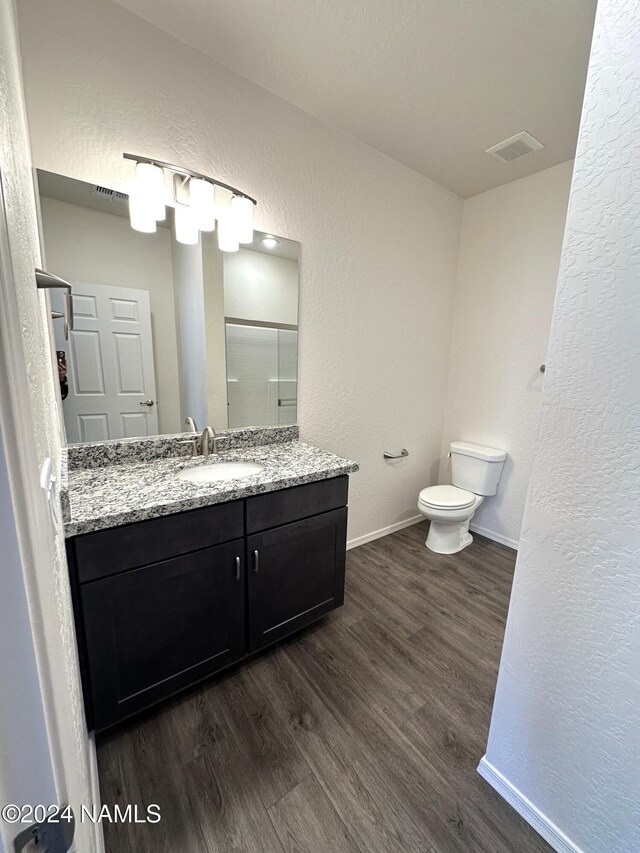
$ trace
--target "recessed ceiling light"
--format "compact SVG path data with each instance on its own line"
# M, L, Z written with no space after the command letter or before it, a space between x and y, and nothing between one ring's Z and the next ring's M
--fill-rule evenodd
M277 239L271 236L267 236L263 238L262 237L261 242L266 248L271 249L275 248L279 243Z

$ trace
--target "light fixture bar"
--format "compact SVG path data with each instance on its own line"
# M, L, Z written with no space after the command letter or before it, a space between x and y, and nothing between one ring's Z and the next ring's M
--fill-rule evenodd
M123 158L138 163L144 163L154 165L183 176L197 178L232 192L235 196L240 196L247 199L257 206L257 201L249 195L238 189L201 173L181 167L153 158L149 158L124 152Z

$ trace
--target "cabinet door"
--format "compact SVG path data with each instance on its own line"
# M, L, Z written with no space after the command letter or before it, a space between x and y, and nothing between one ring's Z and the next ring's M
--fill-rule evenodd
M282 526L248 537L248 585L250 650L254 651L272 643L312 622L343 603L346 548L346 531L347 511L346 507Z
M95 728L101 729L169 695L242 657L245 652L244 540L240 539L84 584L80 588L92 696Z

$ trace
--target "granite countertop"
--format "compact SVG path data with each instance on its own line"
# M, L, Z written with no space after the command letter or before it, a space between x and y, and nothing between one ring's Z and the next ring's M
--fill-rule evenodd
M358 464L294 440L280 443L226 450L207 459L164 458L148 461L69 470L67 476L67 502L65 536L69 537L233 500L351 473L358 470ZM264 470L258 474L227 481L197 484L180 480L174 475L183 468L210 465L227 461L254 461L264 465Z

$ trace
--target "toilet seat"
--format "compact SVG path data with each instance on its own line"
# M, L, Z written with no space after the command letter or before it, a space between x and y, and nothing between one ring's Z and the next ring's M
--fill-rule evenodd
M471 506L475 503L477 496L471 492L451 485L441 485L428 487L422 490L419 495L419 502L427 507L431 507L435 509L454 510L460 510Z

